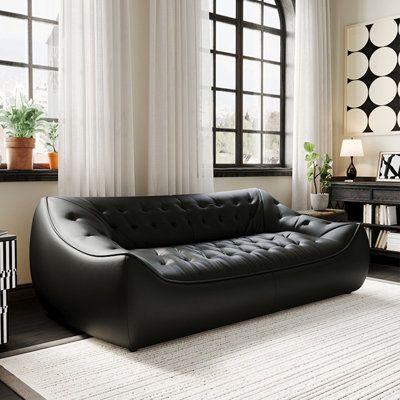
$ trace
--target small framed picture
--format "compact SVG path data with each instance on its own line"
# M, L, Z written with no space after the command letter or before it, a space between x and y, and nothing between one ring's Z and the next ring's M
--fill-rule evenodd
M377 176L376 181L396 182L400 183L400 151L395 152L380 152L379 158Z

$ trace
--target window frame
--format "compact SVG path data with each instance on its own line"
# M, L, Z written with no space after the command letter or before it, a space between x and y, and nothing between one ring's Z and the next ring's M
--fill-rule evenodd
M58 67L47 66L33 63L33 22L42 22L58 26L59 22L56 20L32 16L32 0L26 0L27 4L27 13L23 14L6 11L0 9L0 16L2 16L27 21L27 34L28 56L28 63L0 59L0 65L5 66L18 67L27 68L28 78L28 97L29 99L33 98L33 69L51 71L59 71ZM58 181L58 171L54 170L49 170L49 163L34 163L33 170L25 171L13 171L7 170L7 163L1 163L0 168L0 182L31 181ZM45 117L44 119L49 122L53 121L58 122L59 118L53 118Z
M58 67L47 66L33 63L33 29L32 31L33 22L42 22L58 26L59 22L55 20L38 17L34 17L32 14L32 0L26 0L27 4L27 14L16 13L5 11L0 9L0 16L23 20L27 20L28 30L27 28L28 59L28 63L4 60L0 59L0 65L6 66L27 68L28 76L28 98L33 99L33 70L35 69L51 71L59 71ZM45 120L49 122L54 121L58 122L58 118L50 118L46 117Z
M280 29L256 24L251 22L243 21L244 0L236 0L236 18L216 14L216 0L211 0L213 9L209 13L209 17L212 22L212 37L213 41L211 50L213 69L212 93L213 97L213 154L214 176L221 176L287 175L291 175L291 170L286 168L285 151L285 120L286 78L286 43L287 37L284 11L280 0L275 1L276 5L269 4L261 0L247 0L261 5L261 22L264 22L264 7L274 8L278 11L280 20ZM228 55L232 57L233 53L226 53L222 51L216 50L216 22L228 23L236 27L236 51L234 55L236 62L236 89L229 89L216 87L216 55ZM236 94L235 111L235 128L216 128L216 92L227 92ZM246 93L258 95L262 98L260 113L260 130L243 130L243 97ZM235 154L236 164L216 164L216 132L235 132ZM243 60L255 60L261 62L261 93L243 90ZM264 97L276 98L280 99L280 131L264 131ZM247 132L260 135L260 164L243 164L243 134ZM243 56L243 28L249 28L261 32L261 58ZM264 136L269 134L280 135L280 164L263 164L263 144ZM280 77L280 94L265 94L263 86L264 63L281 66ZM265 61L264 56L264 33L271 33L280 37L280 56L279 61Z

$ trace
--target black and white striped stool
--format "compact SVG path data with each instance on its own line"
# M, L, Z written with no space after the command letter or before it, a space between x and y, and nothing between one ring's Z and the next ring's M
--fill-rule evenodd
M0 236L0 344L5 344L8 340L8 324L7 313L8 309L7 300L7 290L11 289L16 287L16 236L7 234Z

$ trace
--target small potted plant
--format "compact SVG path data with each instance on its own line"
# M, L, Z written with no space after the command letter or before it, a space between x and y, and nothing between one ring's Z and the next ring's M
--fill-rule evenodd
M17 99L11 99L0 107L0 124L3 128L6 135L5 142L7 161L7 169L27 170L33 168L33 150L35 147L35 135L40 132L44 132L45 122L43 118L44 114L42 107L34 103L32 99L28 101L23 95L19 95Z
M328 207L329 201L329 195L328 191L331 183L332 175L332 165L333 161L329 155L325 153L324 157L315 152L315 145L309 142L304 142L304 148L306 152L305 160L307 164L307 178L309 182L312 182L313 191L310 195L311 205L313 209L319 211L324 210Z
M59 125L55 122L54 121L49 124L48 123L48 128L46 134L46 145L49 149L48 154L50 169L55 170L59 169L58 168L58 153L56 149L56 143L59 135L58 130Z

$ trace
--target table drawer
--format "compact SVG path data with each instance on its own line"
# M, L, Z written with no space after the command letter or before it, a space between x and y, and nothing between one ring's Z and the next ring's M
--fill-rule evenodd
M378 189L374 189L372 195L373 200L377 202L389 202L398 203L400 200L400 191L392 190Z
M331 201L371 201L371 190L364 188L357 188L351 187L347 188L341 187L331 187Z

